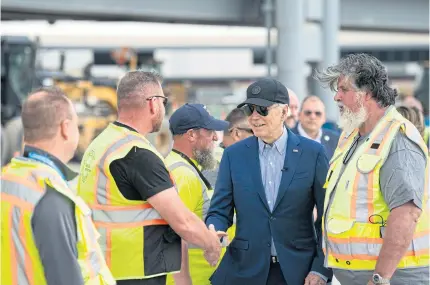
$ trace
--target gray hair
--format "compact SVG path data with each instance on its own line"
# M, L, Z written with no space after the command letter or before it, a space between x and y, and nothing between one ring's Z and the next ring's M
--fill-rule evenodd
M141 106L146 102L142 98L158 94L146 94L146 88L150 85L156 85L161 84L162 80L161 76L157 73L138 70L128 72L122 77L118 84L117 89L117 93L118 109L133 108Z
M378 103L382 107L386 107L394 104L397 96L397 91L388 85L388 77L386 69L378 59L371 55L360 53L362 54L351 54L341 59L338 65L331 66L324 70L316 72L314 77L333 91L337 91L337 85L339 77L343 75L352 85L357 91L366 92L370 92L372 96Z

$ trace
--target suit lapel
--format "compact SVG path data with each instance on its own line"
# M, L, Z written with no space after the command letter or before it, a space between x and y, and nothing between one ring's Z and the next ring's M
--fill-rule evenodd
M287 147L285 155L284 166L282 171L282 175L276 202L274 206L273 211L275 211L278 205L282 199L286 192L291 182L297 167L302 151L301 147L299 145L300 141L298 137L288 129L288 134Z
M253 181L258 194L262 202L268 211L271 212L268 204L264 187L262 180L261 174L261 170L259 156L258 140L255 136L247 141L247 145L249 148L250 155L248 157L250 158L249 163L250 163L249 168L250 172L248 173Z

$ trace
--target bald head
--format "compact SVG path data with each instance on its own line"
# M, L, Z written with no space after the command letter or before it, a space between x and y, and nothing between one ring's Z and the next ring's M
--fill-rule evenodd
M325 110L325 106L322 100L318 97L314 95L310 95L305 98L304 99L301 105L300 110L301 111L302 111L306 104L316 104L320 106L321 108Z
M298 120L299 104L299 100L295 92L292 90L288 88L287 88L289 96L290 101L289 108L289 113L286 119L285 118L285 122L289 128L294 128Z
M24 142L33 144L42 141L52 139L56 136L60 123L66 119L72 119L73 115L73 108L71 103L64 92L60 89L55 87L46 87L33 91L24 103L22 109L21 115L24 132Z

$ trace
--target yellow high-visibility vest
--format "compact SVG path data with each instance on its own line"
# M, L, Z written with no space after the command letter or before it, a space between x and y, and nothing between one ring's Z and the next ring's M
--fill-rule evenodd
M326 256L325 265L329 267L350 270L374 270L383 243L384 231L383 227L390 213L380 188L380 171L389 153L393 140L400 131L422 148L424 156L429 152L418 130L398 113L395 108L391 107L377 125L366 140L356 150L345 167L344 173L340 175L344 160L356 137L358 129L350 134L342 134L337 148L330 162L330 166L326 181L325 209L323 219L323 247ZM424 190L422 213L417 225L413 239L405 255L398 264L398 268L429 267L429 226L428 189L428 176L426 175ZM426 174L428 173L429 162L426 155Z
M47 284L44 273L44 269L33 236L31 222L34 209L46 191L46 186L56 190L74 203L75 207L75 215L78 241L76 246L78 253L77 259L81 270L83 279L86 285L105 285L116 284L106 264L98 244L98 234L92 222L90 210L83 200L76 196L57 172L50 167L42 163L21 157L12 159L9 165L3 171L1 179L1 234L1 273L1 284L14 285L42 285Z
M180 239L170 242L162 236L145 234L148 227L169 225L147 201L134 201L126 199L120 192L110 171L110 165L113 161L125 157L133 147L149 150L154 153L164 162L163 158L144 136L122 127L110 124L89 146L83 157L78 185L78 193L87 203L93 211L93 220L101 236L100 242L107 264L116 280L143 279L165 275L171 272L179 272L181 261ZM169 260L157 259L152 259L153 256L161 256ZM153 261L146 263L149 257Z
M208 188L204 182L200 177L196 169L187 161L178 154L172 151L166 158L166 163L172 174L181 198L185 205L195 214L204 221L206 217L210 204L210 200L213 194L213 190ZM215 269L214 267L210 266L204 257L204 253L202 249L192 244L188 244L189 264L189 268L190 274L193 284L206 285L210 285L209 279ZM172 276L168 275L166 285L171 285L175 284ZM225 248L223 248L221 257L225 252ZM197 166L197 162L191 161Z

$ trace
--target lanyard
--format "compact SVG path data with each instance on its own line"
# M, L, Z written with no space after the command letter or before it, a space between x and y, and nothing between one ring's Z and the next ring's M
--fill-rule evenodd
M41 162L49 166L59 173L63 179L64 180L66 180L64 175L61 170L57 167L53 161L47 157L34 152L29 152L28 154L28 158Z
M200 177L201 178L208 189L208 190L212 189L212 187L208 180L206 178L191 160L190 158L181 152L175 149L172 149L172 151L178 154L190 164L197 172Z

